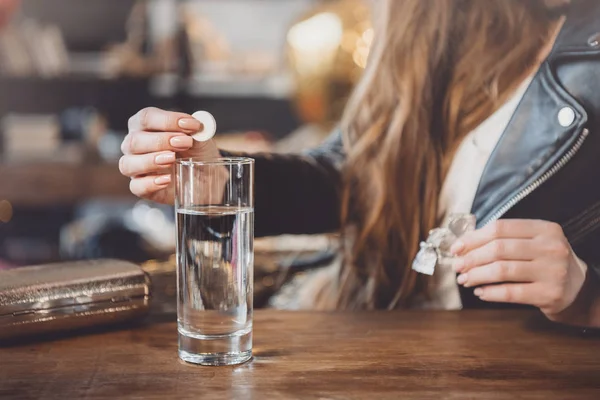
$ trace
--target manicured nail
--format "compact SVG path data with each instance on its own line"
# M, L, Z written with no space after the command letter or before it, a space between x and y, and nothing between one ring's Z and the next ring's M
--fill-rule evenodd
M456 272L460 272L464 269L465 265L465 263L464 259L460 258L456 258L453 262L453 270Z
M457 277L457 283L461 285L462 285L467 281L468 277L468 275L466 274L462 274Z
M476 288L474 291L474 295L478 297L479 297L483 294L483 290L480 288Z
M192 147L193 145L193 140L191 137L187 136L177 136L170 139L170 145L177 149L188 149Z
M155 158L155 163L158 165L167 165L172 163L175 161L176 157L174 153L166 153L158 155Z
M155 178L154 182L155 184L160 186L169 184L171 181L171 176L169 175L164 175L156 178Z
M465 248L465 244L462 241L458 240L452 245L450 250L452 254L456 255L460 255L464 249Z
M183 129L189 131L193 132L197 132L201 130L202 128L202 124L197 120L193 118L183 118L178 121L178 126Z

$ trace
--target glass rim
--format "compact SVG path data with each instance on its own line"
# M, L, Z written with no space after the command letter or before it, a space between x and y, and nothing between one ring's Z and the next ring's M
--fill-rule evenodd
M252 165L256 162L253 158L245 157L223 157L208 159L202 159L195 157L188 158L176 159L176 165L189 166L217 166L240 165Z

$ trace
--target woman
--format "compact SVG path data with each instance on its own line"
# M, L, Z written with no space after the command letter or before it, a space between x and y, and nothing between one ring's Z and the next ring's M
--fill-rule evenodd
M585 326L600 326L599 286L596 268L600 263L600 122L595 118L600 112L600 84L595 72L600 68L600 36L595 29L600 21L600 7L595 0L554 1L525 0L389 0L380 2L376 37L366 72L349 103L340 128L323 146L303 156L258 155L256 159L256 235L316 233L340 230L344 236L343 261L335 273L325 277L311 296L313 308L365 309L411 307L466 308L519 304L538 307L550 320ZM169 168L177 157L213 158L221 155L213 142L197 144L187 135L201 128L189 115L147 108L130 119L129 133L122 146L125 155L120 162L121 172L132 178L131 189L135 195L163 203L173 203L173 186ZM453 271L439 267L433 278L418 274L410 268L421 241L451 213L475 213L479 229L462 237L451 249L457 256Z

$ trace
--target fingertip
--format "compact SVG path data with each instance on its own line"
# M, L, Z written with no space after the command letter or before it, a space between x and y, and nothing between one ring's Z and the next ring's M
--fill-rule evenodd
M461 255L463 251L464 251L466 246L463 240L459 239L451 246L450 251L453 255L457 256Z
M465 267L466 264L464 259L460 258L458 258L453 261L453 270L458 273L462 272Z
M163 175L165 176L154 177L156 178L150 177L135 178L131 180L130 185L130 191L136 196L142 198L146 198L152 195L157 191L165 189L170 183L157 183L157 181L162 182L166 181L165 177L170 175ZM161 177L164 180L160 180Z
M183 135L181 136L175 136L171 138L169 142L172 147L177 150L187 150L193 147L194 142L192 138L189 136Z
M154 180L154 184L158 186L165 186L171 183L172 179L171 175L161 175L163 176L156 177Z
M165 152L159 154L155 156L155 164L163 166L166 166L170 165L174 163L176 159L176 157L175 153L171 152Z
M188 117L183 117L185 118L180 118L177 123L179 127L180 128L189 132L197 132L201 130L203 126L199 121L194 118Z
M183 130L188 133L195 132L200 129L200 123L191 116L183 113L169 111L153 107L148 107L141 110L130 121L129 127L142 131L167 132L180 132Z

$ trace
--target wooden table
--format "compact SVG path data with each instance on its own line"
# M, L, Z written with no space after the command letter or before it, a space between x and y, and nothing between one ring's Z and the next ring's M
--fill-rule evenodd
M177 359L176 325L170 316L167 321L150 323L131 328L0 349L0 398L48 399L304 399L600 399L600 339L596 336L565 332L551 327L533 314L520 311L404 312L340 313L305 313L258 311L255 318L255 359L251 362L237 367L201 367L184 364Z

